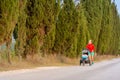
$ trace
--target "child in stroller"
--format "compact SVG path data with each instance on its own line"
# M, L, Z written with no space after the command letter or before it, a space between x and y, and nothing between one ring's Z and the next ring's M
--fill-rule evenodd
M88 50L87 49L83 49L82 52L82 56L80 60L80 64L81 66L82 62L84 67L85 63L89 63L90 66L90 61L88 57Z

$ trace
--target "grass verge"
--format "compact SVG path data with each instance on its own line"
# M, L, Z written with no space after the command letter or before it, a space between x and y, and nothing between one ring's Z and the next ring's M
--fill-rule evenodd
M1 60L0 63L0 71L16 70L19 69L26 69L30 68L28 69L36 67L51 66L70 66L79 65L79 62L80 58L68 58L63 56L57 55L48 55L50 56L38 57L36 55L34 59L28 58L29 59L24 59L21 61L19 61L19 59L17 57L12 59L12 64L8 64L6 60ZM95 62L99 62L105 60L110 60L114 58L118 58L118 56L108 55L98 55L100 56L95 56Z

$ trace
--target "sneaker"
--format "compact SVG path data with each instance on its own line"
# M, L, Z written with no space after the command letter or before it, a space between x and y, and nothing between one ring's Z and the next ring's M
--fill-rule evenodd
M92 66L91 62L89 65L90 66Z
M91 63L94 64L94 62Z

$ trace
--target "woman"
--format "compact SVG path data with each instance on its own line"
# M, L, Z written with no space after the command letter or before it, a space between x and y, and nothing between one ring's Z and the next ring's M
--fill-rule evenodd
M89 51L88 52L89 57L91 64L94 64L94 52L95 48L93 43L92 45L92 40L89 40L89 41L86 47Z

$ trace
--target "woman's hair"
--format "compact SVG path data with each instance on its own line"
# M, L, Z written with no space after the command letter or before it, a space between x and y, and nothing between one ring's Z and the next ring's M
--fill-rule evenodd
M92 43L92 40L89 40L89 43Z

